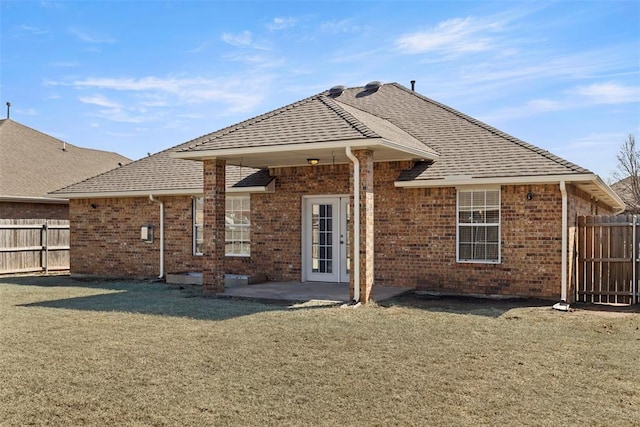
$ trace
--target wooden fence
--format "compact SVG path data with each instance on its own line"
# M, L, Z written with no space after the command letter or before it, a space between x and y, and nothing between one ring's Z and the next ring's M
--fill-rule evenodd
M634 215L618 215L616 216L583 216L578 218L576 262L576 301L583 302L614 304L638 304L639 254L640 232L639 226L639 218Z
M0 219L0 274L32 272L44 272L64 270L69 270L69 253L70 237L68 220L18 219Z

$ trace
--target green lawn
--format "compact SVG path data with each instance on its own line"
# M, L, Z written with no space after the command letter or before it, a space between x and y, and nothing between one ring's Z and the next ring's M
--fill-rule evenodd
M484 425L640 425L640 313L576 309L567 313L551 310L548 305L446 299L426 300L405 297L381 306L372 305L358 308L290 306L237 300L202 298L198 289L146 283L72 281L69 277L33 278L0 278L0 425L367 425L479 426Z

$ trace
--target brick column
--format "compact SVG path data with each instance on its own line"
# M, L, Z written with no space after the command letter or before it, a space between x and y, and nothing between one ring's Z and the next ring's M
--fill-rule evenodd
M203 248L204 255L203 264L203 291L205 295L211 295L224 291L225 232L225 178L226 160L204 160L203 167L204 201Z
M373 152L370 150L358 150L353 153L358 159L360 163L360 196L359 200L354 202L360 204L360 247L353 250L359 250L360 256L360 301L367 303L372 297L372 291L374 280L374 171Z

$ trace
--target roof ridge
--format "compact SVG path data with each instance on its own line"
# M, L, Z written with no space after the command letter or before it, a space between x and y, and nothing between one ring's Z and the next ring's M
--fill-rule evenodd
M343 108L338 102L331 98L321 93L318 97L319 101L324 104L333 111L341 118L344 120L365 137L380 138L381 136L359 120L350 113Z
M441 103L409 89L398 83L394 82L389 84L394 86L438 107L455 115L462 119L467 121L472 124L482 128L497 136L531 151L544 157L558 164L566 167L576 172L585 173L592 173L589 170L556 155L548 151L529 143L519 139L479 120L465 114L451 107Z

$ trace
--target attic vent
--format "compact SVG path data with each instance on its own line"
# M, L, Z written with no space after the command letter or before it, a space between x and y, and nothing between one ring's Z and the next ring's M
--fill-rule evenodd
M339 85L338 85L331 87L329 90L329 95L335 97L340 96L344 91L346 89L345 86Z
M382 82L378 81L374 81L367 83L365 86L365 90L370 92L374 92L378 90L383 84Z

